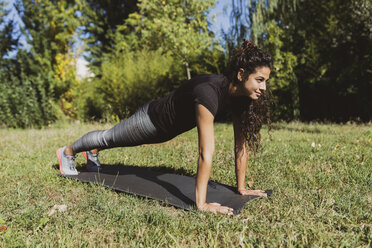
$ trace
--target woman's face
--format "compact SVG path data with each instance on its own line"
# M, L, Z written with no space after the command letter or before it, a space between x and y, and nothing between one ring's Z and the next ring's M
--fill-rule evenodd
M255 72L249 75L248 79L244 82L243 83L243 78L244 70L242 69L241 68L237 76L239 81L242 82L238 88L237 89L237 95L241 95L248 96L252 99L258 99L266 89L266 84L269 79L270 73L271 71L269 67L263 66L265 67L258 67Z

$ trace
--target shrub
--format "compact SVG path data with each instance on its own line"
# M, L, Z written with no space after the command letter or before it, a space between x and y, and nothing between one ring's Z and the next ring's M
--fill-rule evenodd
M168 53L164 53L160 50L155 51L143 50L125 53L121 53L116 56L112 57L106 62L102 64L102 78L100 82L99 88L107 105L106 108L113 113L115 119L119 118L122 119L133 113L143 104L149 101L160 97L167 93L171 87L172 77L171 73L173 66L174 60Z
M10 127L17 128L38 127L46 125L55 120L55 107L48 94L41 85L40 78L35 77L33 78L19 78L12 76L7 79L3 73L0 77L0 124Z

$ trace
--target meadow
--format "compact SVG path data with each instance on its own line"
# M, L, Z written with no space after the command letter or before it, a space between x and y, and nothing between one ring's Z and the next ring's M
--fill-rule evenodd
M70 143L88 131L109 128L108 124L58 123L43 129L0 129L0 247L372 247L372 124L359 125L353 124L340 125L308 123L274 123L269 137L266 126L262 131L263 149L249 160L247 181L254 181L254 189L273 189L275 194L269 199L259 199L248 203L239 215L229 216L176 209L157 201L120 193L100 186L65 179L58 176L59 171L55 151L59 147ZM142 166L195 177L197 157L197 134L195 128L167 143L128 148L117 148L101 152L101 160L103 164ZM216 146L211 180L235 186L232 125L228 124L216 124L215 131ZM79 170L83 170L84 158L80 155L76 160ZM65 211L50 212L55 205L66 205Z

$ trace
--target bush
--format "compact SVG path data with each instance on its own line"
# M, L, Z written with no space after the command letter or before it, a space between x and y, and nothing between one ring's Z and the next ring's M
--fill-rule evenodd
M20 79L13 76L7 79L4 74L0 76L0 124L10 127L16 128L39 127L46 125L55 120L55 107L48 96L48 94L41 85L40 78L24 78Z
M73 90L72 95L73 99L72 103L76 119L83 121L95 121L105 119L105 115L109 112L105 103L102 92L98 88L101 83L101 80L93 77L94 78L86 78L79 82Z
M173 71L177 72L174 64L178 64L174 60L168 53L163 54L161 50L154 51L143 50L125 53L121 53L116 56L112 57L106 62L102 64L102 78L98 87L101 92L106 103L106 110L112 113L115 119L127 117L132 114L143 104L149 101L160 97L168 93L172 86L172 77L175 77L170 73Z

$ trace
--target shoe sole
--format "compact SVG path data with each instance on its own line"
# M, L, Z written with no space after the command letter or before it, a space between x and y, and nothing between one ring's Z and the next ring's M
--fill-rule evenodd
M62 175L66 174L62 171L61 164L61 157L60 152L61 148L60 148L58 149L57 149L56 153L58 161L59 161L59 169Z

